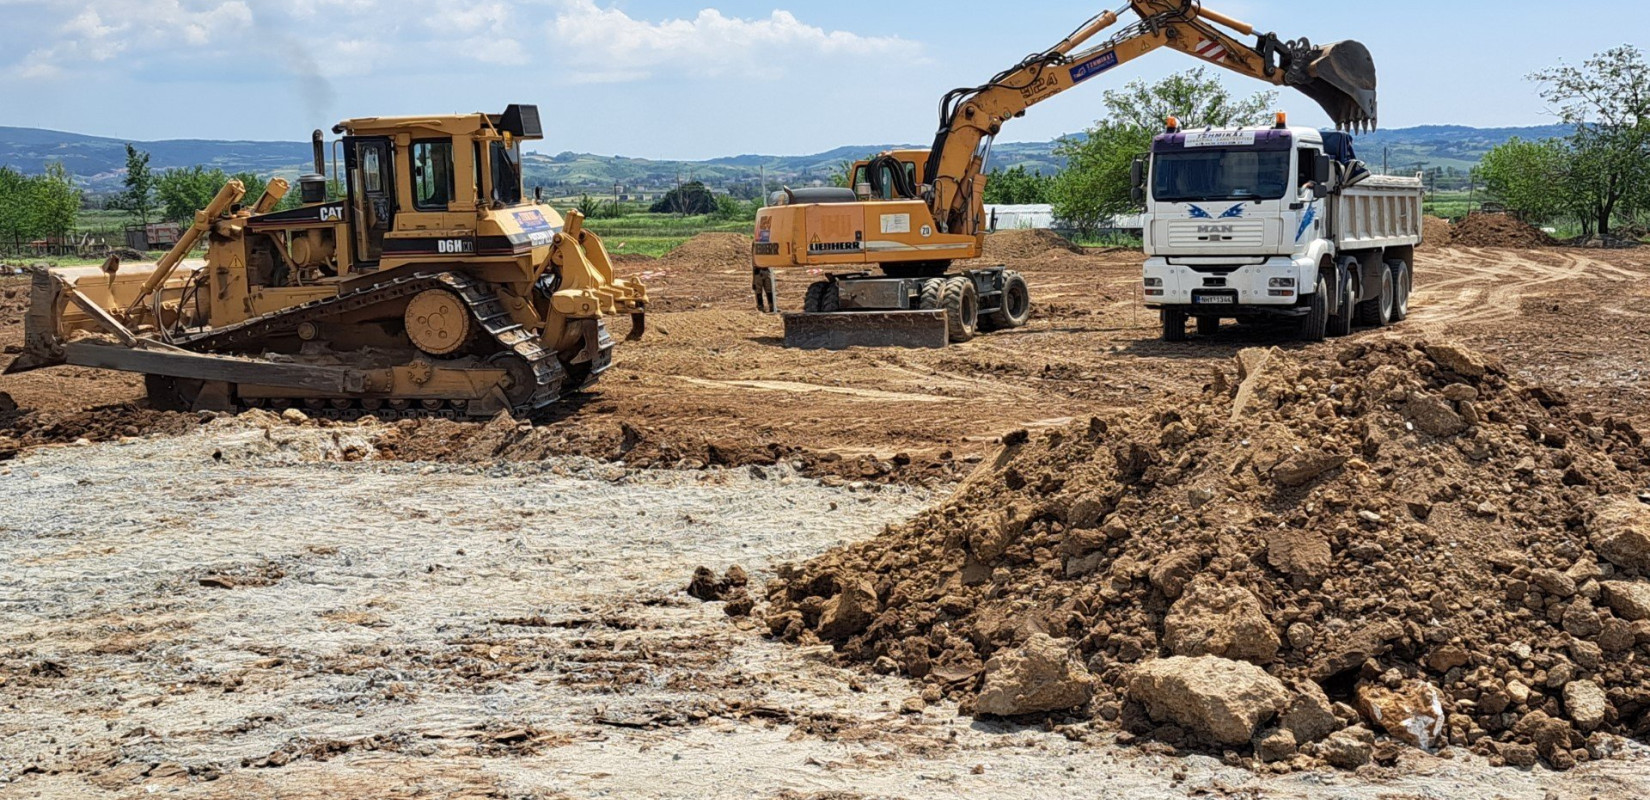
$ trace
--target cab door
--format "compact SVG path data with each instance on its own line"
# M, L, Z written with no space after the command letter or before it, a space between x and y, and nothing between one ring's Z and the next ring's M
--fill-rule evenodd
M352 243L355 263L362 267L375 267L382 257L385 236L393 227L397 209L392 141L384 137L350 137L345 142L346 168L349 180L348 191L355 224Z

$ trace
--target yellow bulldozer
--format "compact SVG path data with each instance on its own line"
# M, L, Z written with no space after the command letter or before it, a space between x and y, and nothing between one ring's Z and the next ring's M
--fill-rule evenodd
M611 365L615 345L604 320L619 313L632 316L631 338L639 338L645 328L646 288L616 277L608 251L576 211L564 216L523 190L521 143L544 138L537 107L513 104L500 114L351 119L334 126L329 181L328 142L321 130L314 133L314 172L299 177L300 206L277 211L291 184L276 178L261 197L247 199L243 184L231 180L199 214L174 248L154 266L123 266L114 258L100 268L35 269L24 351L6 370L7 374L65 364L143 373L151 405L172 410L300 409L331 418L439 416L458 419L510 413L527 419L593 382ZM185 260L202 238L207 242L204 264Z
M1098 14L1053 47L1029 57L980 86L957 89L945 95L940 105L940 126L931 149L891 151L852 165L848 188L785 189L757 214L753 249L753 286L760 310L778 312L775 271L809 272L839 270L810 286L801 314L785 314L786 346L809 348L868 346L940 347L972 339L978 331L1022 327L1031 315L1030 293L1023 277L999 267L950 272L954 262L981 258L988 224L983 202L989 149L1005 123L1039 104L1158 49L1168 48L1252 78L1297 89L1319 103L1340 128L1372 128L1376 119L1376 69L1368 48L1352 40L1318 47L1304 39L1287 41L1205 7L1199 0L1130 0L1123 8ZM1078 51L1132 10L1136 19L1108 40ZM1253 45L1235 37L1255 36Z

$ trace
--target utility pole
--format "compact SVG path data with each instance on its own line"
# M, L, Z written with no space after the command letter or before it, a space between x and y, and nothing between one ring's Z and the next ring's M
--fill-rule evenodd
M1383 154L1383 164L1382 175L1390 175L1389 167L1390 151L1390 146L1385 146Z

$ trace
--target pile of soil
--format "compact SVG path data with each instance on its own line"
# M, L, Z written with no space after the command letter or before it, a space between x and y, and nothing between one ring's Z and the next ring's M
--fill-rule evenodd
M1051 231L1038 229L1002 231L987 235L982 256L986 260L1011 261L1034 259L1055 251L1081 255L1085 253L1084 249L1067 239Z
M1574 410L1552 391L1515 384L1502 367L1458 346L1383 337L1348 346L1333 359L1253 349L1239 355L1237 381L1218 368L1201 397L1163 397L1145 407L1038 435L1016 434L948 501L872 539L781 570L757 613L785 641L832 643L845 658L924 681L975 714L1054 714L1124 728L1119 741L1150 735L1156 748L1249 749L1278 769L1393 761L1405 744L1469 747L1499 763L1529 765L1538 757L1558 769L1613 752L1614 734L1650 739L1650 537L1650 454L1633 423Z
M1454 242L1453 224L1446 219L1429 215L1423 217L1423 242L1420 249L1438 249L1448 247Z
M1468 216L1454 227L1452 241L1455 246L1481 248L1531 248L1551 246L1556 243L1549 235L1537 228L1506 214L1475 213Z
M734 233L703 233L694 237L668 253L655 263L660 269L691 269L696 271L749 270L752 262L752 237Z

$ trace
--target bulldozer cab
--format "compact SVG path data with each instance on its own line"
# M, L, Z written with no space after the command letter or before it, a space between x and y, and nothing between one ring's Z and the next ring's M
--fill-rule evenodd
M394 228L397 202L393 142L389 137L349 137L344 140L348 201L355 224L352 239L353 259L357 267L375 267L382 257L386 233Z

